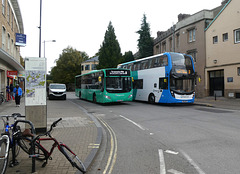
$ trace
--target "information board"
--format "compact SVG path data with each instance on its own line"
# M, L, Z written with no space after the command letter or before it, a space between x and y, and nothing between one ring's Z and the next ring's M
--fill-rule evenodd
M25 58L25 105L28 106L46 105L46 58Z

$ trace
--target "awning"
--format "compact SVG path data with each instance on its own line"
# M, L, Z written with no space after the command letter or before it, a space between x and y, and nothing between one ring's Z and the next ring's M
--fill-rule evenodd
M0 47L0 59L1 59L9 64L18 71L24 71L24 67L14 58L2 49Z

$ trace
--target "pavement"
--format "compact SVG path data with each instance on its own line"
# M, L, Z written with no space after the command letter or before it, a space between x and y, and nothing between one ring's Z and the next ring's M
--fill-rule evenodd
M73 93L68 93L67 99L69 99L65 101L59 100L47 100L47 123L48 129L51 124L59 118L62 118L63 120L59 122L57 126L52 133L53 137L54 137L60 142L62 142L71 148L72 151L77 154L79 158L83 161L86 167L90 166L98 150L101 143L102 135L102 129L98 121L89 114L88 114L86 110L80 106L76 104L74 104L73 99L76 98ZM36 174L70 174L81 173L71 166L71 165L60 151L56 148L55 148L52 155L52 160L48 160L48 164L43 168L41 167L43 163L36 160ZM24 151L20 149L19 155L17 157L19 164L16 166L7 168L7 174L25 174L32 173L32 160ZM20 107L16 107L15 101L11 101L3 103L0 107L0 115L10 115L13 113L20 113L25 116L25 109L24 98L22 98ZM53 142L48 141L47 143L42 141L43 146L50 150ZM3 124L0 120L0 130L2 131ZM12 155L10 155L10 160L12 159ZM64 102L64 107L61 103ZM22 124L21 128L25 126Z
M60 141L68 145L80 158L84 163L86 167L90 167L90 166L96 155L101 144L102 136L102 130L101 126L97 120L83 108L81 106L74 104L72 99L76 98L73 92L69 92L64 107L58 104L58 101L47 101L47 122L48 128L51 124L51 123L59 118L64 118L53 131L52 135ZM36 161L36 174L70 174L81 173L76 171L62 154L56 149L55 149L52 156L52 160L49 160L47 166L43 168L41 166L43 162ZM222 97L217 97L216 99L213 97L207 97L203 98L199 98L195 99L195 105L199 105L209 107L214 107L218 108L236 110L240 110L240 99L230 99ZM7 173L11 173L24 174L32 173L32 162L30 157L26 154L21 149L17 158L19 165L12 167L8 167ZM25 116L25 111L24 98L21 98L21 107L16 107L14 101L4 102L0 107L0 115L10 115L13 113L20 113ZM51 147L51 144L45 143L46 147ZM2 124L1 122L0 128L2 128Z
M218 97L214 98L216 97L205 97L203 98L196 98L194 104L196 105L200 105L210 107L225 109L234 110L239 110L240 112L240 98L232 98Z

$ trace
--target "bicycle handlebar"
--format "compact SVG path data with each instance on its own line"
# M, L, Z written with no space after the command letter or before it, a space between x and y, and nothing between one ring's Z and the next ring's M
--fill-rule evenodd
M52 123L51 127L56 127L57 123L63 119L61 118L58 119L58 120Z
M59 122L63 119L61 118L57 119L59 120L54 121L50 127L50 129L46 132L43 134L41 134L37 136L33 139L32 139L31 143L37 141L35 140L39 139L40 136L48 136L46 135L51 136L50 133L52 131L53 127L56 127L58 122Z
M0 117L6 117L4 118L15 117L24 117L25 119L25 116L23 116L19 113L14 113L11 115L0 115Z

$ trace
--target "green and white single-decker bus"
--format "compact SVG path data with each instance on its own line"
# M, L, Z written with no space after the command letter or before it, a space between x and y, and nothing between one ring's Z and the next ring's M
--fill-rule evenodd
M85 99L91 101L99 103L104 103L119 102L132 101L133 97L132 82L132 77L131 70L126 69L122 69L111 68L107 69L95 70L85 74L75 76L75 95L81 99Z

